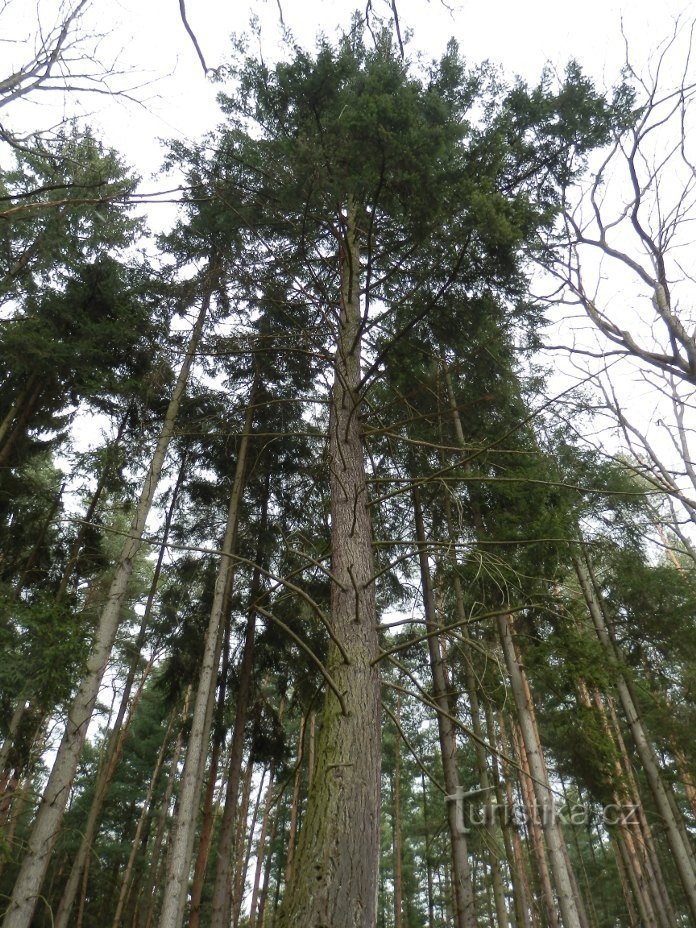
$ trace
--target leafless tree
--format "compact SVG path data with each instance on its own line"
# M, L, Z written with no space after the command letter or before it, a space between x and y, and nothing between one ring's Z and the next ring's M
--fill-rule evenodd
M636 93L635 119L629 128L618 134L579 194L571 189L563 215L562 247L546 267L558 284L553 300L564 309L566 333L571 307L581 307L596 336L576 332L568 351L574 367L584 377L593 372L602 408L613 420L615 431L633 457L637 471L665 496L664 515L684 544L691 547L696 520L696 473L692 448L696 430L696 272L693 266L693 225L696 218L696 70L693 59L693 42L696 22L676 22L669 37L657 48L645 74L632 66L627 38L625 74Z

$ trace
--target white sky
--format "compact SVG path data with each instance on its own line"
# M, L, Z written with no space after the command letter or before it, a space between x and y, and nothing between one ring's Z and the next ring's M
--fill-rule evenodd
M548 0L454 0L446 5L438 0L396 0L403 32L413 31L410 48L432 58L440 54L451 35L457 39L464 55L473 63L486 59L502 65L507 73L535 80L547 61L560 69L573 56L601 83L612 84L617 80L624 57L621 18L637 60L646 61L653 43L669 33L675 16L688 15L690 6L685 0L618 2L614 0L584 0L578 4ZM91 113L90 121L101 128L106 139L146 178L159 167L162 149L157 139L172 137L195 139L217 123L216 88L205 78L193 46L183 28L177 0L95 0L83 23L87 31L104 34L99 56L104 64L117 58L119 67L133 73L113 80L114 88L156 77L156 83L137 92L142 105L95 96L68 97L69 112ZM311 46L319 30L331 37L348 24L353 10L365 8L365 0L226 0L187 0L187 16L210 68L229 61L230 34L247 32L251 12L259 17L260 46L266 61L276 58L281 32L278 3L282 6L285 23L302 45ZM0 78L16 63L21 63L22 46L8 42L33 36L39 16L44 27L51 23L57 0L12 0L0 17ZM30 107L14 107L7 124L28 129L35 123L50 124L41 111L49 98L34 99ZM389 13L386 0L372 0L375 15ZM249 51L260 47L253 39Z
M178 0L94 0L83 22L84 32L104 35L98 51L101 63L117 62L112 89L150 82L135 93L141 103L102 95L70 94L61 102L59 96L34 94L29 102L2 110L2 119L9 128L21 131L53 124L64 115L80 115L93 124L104 141L117 149L144 179L143 190L166 187L166 180L154 177L166 146L159 140L174 138L196 141L220 120L214 97L219 88L205 77L194 48L181 23ZM583 0L577 3L560 3L556 0L450 0L396 0L403 34L413 32L408 52L437 58L452 35L471 64L487 59L502 66L508 76L520 75L534 83L547 62L561 71L568 60L575 57L602 88L613 86L619 78L625 55L621 24L629 42L632 60L645 69L657 46L671 34L676 17L694 18L696 4L681 0L633 0ZM227 0L187 0L187 16L210 68L229 62L231 32L247 32L252 13L258 17L259 36L250 39L249 53L259 51L268 62L280 55L280 2L285 23L300 44L311 47L320 30L330 38L347 25L357 5L364 11L366 0ZM26 47L21 44L36 35L38 20L45 28L54 22L59 0L0 0L0 79L26 60ZM598 343L589 322L583 317L565 320L563 339L567 344L578 329L582 340ZM167 227L173 216L173 207L157 206L149 213L154 228ZM628 374L634 397L648 398L654 391ZM639 304L619 291L622 309L633 317ZM389 17L388 0L372 0L373 15ZM658 410L642 405L641 419L660 420ZM571 378L567 360L559 356L557 370L565 368Z

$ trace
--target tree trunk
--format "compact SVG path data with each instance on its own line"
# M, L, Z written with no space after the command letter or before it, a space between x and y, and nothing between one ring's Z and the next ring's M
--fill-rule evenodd
M456 729L451 719L452 714L449 696L450 688L445 665L441 651L441 643L438 634L430 634L428 638L429 659L433 682L433 699L439 710L437 717L441 759L447 795L447 807L448 823L451 845L454 911L455 928L475 928L476 918L473 889L466 838L458 814L458 799L460 791L457 756ZM419 490L416 486L412 491L416 536L418 548L426 627L427 632L436 632L438 627Z
M375 924L377 909L380 811L381 721L380 679L375 661L379 653L371 527L360 414L361 350L361 313L358 238L352 204L348 205L347 224L339 252L341 300L329 426L332 566L331 589L331 635L328 668L341 696L329 689L326 694L321 727L317 740L317 760L297 849L292 881L287 890L276 928L321 928L362 928Z
M425 859L427 882L427 899L428 921L428 928L434 928L435 922L435 907L431 850L431 841L429 827L429 820L425 776L421 771L421 784L423 811L423 817L425 833Z
M255 607L261 587L260 565L265 559L265 539L267 524L269 482L267 478L259 529L259 546L257 552L257 563L251 582L247 624L240 666L233 733L229 761L225 804L218 837L216 869L211 907L210 928L228 928L232 909L233 848L237 815L239 786L244 746L244 740L252 683L256 626L256 612ZM249 404L246 432L250 430L253 405L253 399ZM252 389L252 398L256 391Z
M393 838L392 845L394 880L394 928L403 928L403 885L402 860L403 856L402 841L401 810L401 751L400 734L398 729L395 733L395 750L394 767L392 779L392 832ZM400 718L400 697L398 698L395 714L398 722Z
M526 862L521 838L516 822L512 820L503 826L503 834L509 833L510 848L508 852L512 882L513 897L517 923L517 928L532 928L532 895L528 878ZM512 772L507 761L503 760L504 795L498 798L499 805L506 810L506 818L510 815L515 805L512 786ZM503 719L501 713L499 726L501 735L500 740L504 753L511 755L505 734ZM491 721L488 726L489 735L495 730Z
M68 715L68 722L41 800L26 854L12 893L3 928L29 928L35 907L60 827L68 797L101 683L111 652L121 617L135 560L142 543L142 537L172 436L191 367L196 353L208 312L212 290L212 286L203 300L174 389L137 505L130 531L122 547L105 605L102 610L84 675Z
M533 815L539 816L548 851L551 871L556 890L559 908L565 928L584 928L567 863L562 832L555 811L553 798L533 716L533 708L513 641L510 616L500 615L497 621L501 644L519 721L522 742L526 753L537 806L531 810Z
M249 826L249 811L254 764L252 755L250 755L242 781L238 814L236 818L236 831L233 852L233 875L231 896L232 904L231 921L233 928L236 928L241 907L246 873L245 869L247 840L246 831ZM224 928L230 928L228 923Z
M254 836L262 801L263 789L266 777L271 768L264 767L254 803L253 813L248 828L248 834L245 842L244 837L244 827L240 827L238 831L240 839L240 850L244 848L243 860L239 857L241 865L235 875L235 892L233 910L233 928L237 928L239 924L247 876L252 855ZM250 758L249 770L253 770ZM251 785L251 774L249 774L249 782Z
M199 928L201 903L209 855L212 844L217 810L214 800L221 752L225 737L223 724L230 659L231 614L228 610L225 634L220 681L218 692L212 752L208 773L208 783L203 808L203 814L192 884L189 923L188 928Z
M178 811L174 822L163 905L159 920L160 928L180 928L183 918L197 820L201 778L205 765L222 639L222 631L234 579L236 542L239 512L246 476L246 464L253 417L253 399L256 389L256 383L252 388L239 448L212 606L204 644L203 659L193 712L191 729L181 781Z
M580 587L595 627L598 638L609 654L613 661L617 663L616 689L651 791L658 811L663 820L667 839L692 917L696 922L696 873L692 864L691 849L684 837L668 795L668 790L661 777L658 763L629 688L620 654L607 625L598 592L588 562L582 557L574 554L573 559Z
M135 696L131 704L130 698L142 650L146 641L150 619L158 585L170 530L179 492L185 475L186 461L182 459L163 527L162 538L145 608L136 640L118 711L109 737L102 767L97 776L95 792L78 850L55 917L55 928L68 928L70 916L79 884L81 874L90 854L99 819L109 786L119 760L132 717L139 701L143 688L152 665L152 660L141 679ZM127 711L128 719L124 725Z
M305 738L306 719L303 715L300 722L300 727L298 735L296 760L290 809L290 818L286 862L284 878L286 885L290 883L292 876L299 815L299 804L301 783L302 779Z
M536 874L539 881L545 922L548 928L560 928L556 908L546 848L537 810L537 805L532 784L527 754L518 723L511 720L512 740L520 768L519 775L519 783L527 820L527 831L531 848L536 864Z
M273 761L270 767L268 784L266 790L260 835L256 846L256 864L249 911L249 928L255 928L257 917L259 894L264 861L267 836L273 797L275 767Z
M158 882L159 873L164 857L161 853L169 810L177 777L177 772L184 742L184 734L183 727L187 720L192 688L189 684L185 695L181 715L182 726L178 733L173 753L170 771L160 809L159 819L153 845L147 883L142 894L147 903L143 921L144 928L150 928L154 917L157 895L154 890Z
M176 715L176 708L171 714L150 781L136 829L126 867L123 874L120 891L112 924L114 928L122 928L122 916L129 897L131 886L131 879L145 822L150 811L155 789L157 785L166 754L169 741Z

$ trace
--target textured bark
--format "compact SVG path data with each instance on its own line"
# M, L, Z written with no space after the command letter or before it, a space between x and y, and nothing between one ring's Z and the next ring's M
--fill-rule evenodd
M180 928L183 921L198 813L198 806L212 720L217 675L223 636L224 621L233 584L239 510L246 478L246 466L253 416L253 398L256 390L254 385L247 407L244 428L239 447L225 530L210 616L204 642L202 665L192 715L191 729L181 781L178 808L173 827L163 905L159 921L160 928Z
M29 928L63 816L94 707L120 622L136 557L142 544L142 537L174 430L179 408L208 313L211 295L209 291L204 300L190 337L185 357L180 370L136 508L134 518L121 550L106 601L101 613L83 678L68 715L68 722L41 800L26 854L15 884L3 926L7 928Z
M297 849L293 876L276 923L277 928L363 928L376 924L380 812L381 710L379 674L375 661L379 653L371 528L360 416L361 347L361 307L359 289L359 254L353 209L350 203L340 253L341 296L329 428L332 563L330 626L333 637L329 650L328 667L341 693L343 705L332 689L327 690L317 745L317 760Z
M663 780L655 754L642 722L625 675L625 668L619 651L611 635L603 610L603 606L587 560L579 555L574 555L574 563L580 587L595 627L598 638L617 665L616 689L651 791L658 811L663 820L667 839L692 917L696 922L696 872L693 865L691 848L684 836L683 822L678 821L679 813L675 814L674 802L670 800L669 791Z
M456 730L451 718L453 714L449 696L450 686L442 653L440 640L438 634L430 634L428 638L429 659L433 683L433 699L439 710L437 718L442 768L448 797L447 814L451 846L454 913L454 921L457 928L475 928L476 922L473 888L466 837L460 826L456 799L460 792L457 755ZM422 509L418 487L412 491L416 536L418 548L426 627L427 632L437 632L438 626L430 570Z

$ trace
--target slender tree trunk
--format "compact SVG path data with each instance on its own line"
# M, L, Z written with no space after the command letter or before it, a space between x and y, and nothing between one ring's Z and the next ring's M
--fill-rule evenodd
M55 917L55 928L68 928L71 914L82 871L87 862L95 836L99 819L111 780L118 764L132 718L139 701L145 683L153 664L151 659L139 683L137 691L131 704L131 695L142 650L145 644L167 544L179 492L185 475L186 461L182 459L163 527L162 538L145 608L136 640L118 711L108 741L104 760L95 785L95 792L78 850ZM128 712L128 720L124 723Z
M431 843L429 827L429 819L425 778L424 774L421 771L421 784L423 811L423 817L425 832L425 859L427 882L427 899L428 921L428 928L434 928L435 922L435 907L433 877L432 859L431 854Z
M509 826L503 825L503 834L508 833L510 842L509 858L512 881L514 905L517 922L517 928L532 928L532 895L529 883L523 845L517 825L514 821L510 821ZM515 805L512 786L511 771L507 762L503 761L504 796L498 799L500 806L505 809L506 818L510 815ZM507 755L511 754L505 735L502 713L500 719L501 746ZM489 733L494 732L494 725L488 724Z
M244 827L239 829L240 843L245 846L242 865L235 875L235 893L233 911L233 924L234 928L239 925L246 881L252 855L255 832L262 801L263 791L266 777L271 768L264 767L254 803L254 808L248 830L248 834L244 842ZM249 782L251 783L251 776Z
M612 800L618 811L616 826L611 830L614 846L617 852L617 866L624 866L624 875L628 880L643 923L648 928L675 928L667 916L646 853L640 853L636 845L641 839L635 818L631 813L631 826L627 825L624 816L631 811L632 800L621 762L617 759L614 766L614 772L617 783L624 783L621 792L613 791ZM612 734L600 694L597 690L593 701L583 680L579 680L578 686L582 704L589 708L593 705L598 713L606 737L619 752L626 747L618 744Z
M527 754L518 723L511 721L512 740L520 768L520 776L519 783L526 814L529 840L536 865L536 872L539 882L546 925L550 928L560 928L558 918L549 868L547 852L539 817L530 772Z
M232 904L231 921L233 928L236 928L243 898L246 873L245 866L247 858L246 852L247 840L246 831L249 824L249 811L253 773L253 756L250 755L243 778L239 806L239 813L236 820L236 831L233 855L233 874L231 898Z
M260 928L265 928L266 920L266 910L269 893L271 872L273 857L273 845L275 841L281 817L279 808L276 808L276 812L273 818L270 835L268 843L268 850L263 871L263 879L259 899L259 904L256 925ZM278 796L276 801L280 802L281 796Z
M646 884L656 912L663 928L674 928L678 923L669 894L651 828L646 815L642 799L611 697L608 698L609 712L608 716L602 696L595 688L593 699L609 737L613 739L618 749L620 761L617 771L618 779L624 781L626 794L625 799L631 806L637 818L638 828L633 823L630 830L632 841L641 875L642 884Z
M131 846L128 860L123 875L119 895L113 920L113 928L121 928L124 910L129 898L132 885L131 880L141 838L147 817L151 810L152 801L164 761L176 715L176 708L171 714L149 784L147 792Z
M222 638L222 630L234 579L236 542L240 506L246 478L246 465L253 418L253 399L257 389L255 380L247 407L243 433L240 442L222 549L209 621L205 637L203 659L193 712L192 723L181 782L178 811L174 822L164 900L159 923L161 928L180 928L183 918L196 826L201 779L205 764ZM222 849L217 857L219 861L223 853Z
M686 756L679 746L675 737L671 735L670 740L671 750L676 762L678 773L684 788L685 794L693 815L696 819L696 784L692 775Z
M191 891L191 902L188 928L199 928L201 904L209 855L212 844L216 815L215 793L221 752L225 737L223 721L227 688L226 684L230 665L231 614L228 609L225 635L221 674L217 700L215 730L211 757L208 774L208 783L204 803L202 820Z
M86 667L86 671L69 712L67 726L42 798L29 842L28 849L14 887L3 928L29 928L33 913L61 824L65 808L105 669L110 657L126 598L136 556L140 549L144 530L173 433L180 405L208 312L212 287L204 299L180 370L151 462L142 488L129 534L123 544L106 602L101 614Z
M466 837L459 820L457 798L460 792L457 756L456 729L451 719L452 714L449 696L450 686L442 653L440 640L438 634L431 634L428 638L429 657L433 683L433 698L439 710L437 717L441 759L448 798L447 807L449 832L451 841L454 914L456 928L475 928L476 920L473 889ZM412 491L416 536L418 548L426 627L427 632L436 632L438 627L430 570L422 509L418 487Z
M249 928L255 928L257 917L259 894L262 873L265 856L266 842L270 817L272 806L275 768L273 761L270 767L268 784L266 790L260 835L256 846L256 864L249 911Z
M563 844L564 840L556 814L553 799L533 717L533 711L512 637L511 619L501 614L498 618L498 627L503 653L517 712L522 740L526 753L536 801L536 808L532 813L539 816L549 855L549 862L557 894L559 908L565 928L583 928L577 899L573 888Z
M617 664L616 689L651 791L658 811L663 820L667 839L692 917L696 922L696 873L692 864L692 851L675 816L675 811L660 773L659 766L625 677L623 663L617 647L611 636L604 614L601 601L587 559L574 554L574 563L580 587L600 641Z
M400 735L397 729L395 736L395 749L394 768L392 778L392 846L394 881L394 928L403 928L403 862L401 807L401 766ZM396 719L400 719L400 697L396 709Z
M252 686L256 624L256 605L261 587L260 567L266 559L265 545L270 485L267 476L259 529L259 544L256 555L257 560L251 583L247 624L240 666L233 733L229 760L225 806L218 836L216 869L211 907L210 928L228 928L232 909L233 848L238 804L239 785L244 746L244 737ZM247 432L251 427L252 402L250 402L247 423Z
M379 671L375 662L379 654L371 526L360 414L361 348L360 260L353 204L347 208L347 227L341 244L339 260L341 286L340 311L329 425L332 567L331 590L331 630L333 638L329 648L328 667L341 698L330 688L326 694L321 727L317 740L317 761L297 850L292 882L287 888L276 928L321 928L361 928L374 925L377 915L380 808L381 708Z
M192 688L190 684L187 688L181 713L182 726L179 731L175 744L171 763L171 767L161 805L158 823L150 859L151 863L149 869L147 883L142 894L147 903L143 923L144 928L149 928L153 921L157 897L155 891L161 866L166 857L161 854L168 815L176 781L178 767L184 743L184 735L183 726L187 720Z
M284 877L286 885L291 881L292 877L296 839L298 825L300 792L303 770L303 761L305 741L306 718L302 716L300 723L300 727L298 735L296 760L290 809L290 818L285 873Z

